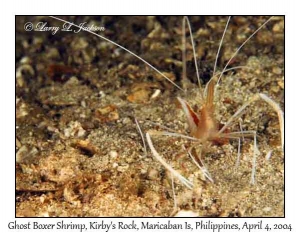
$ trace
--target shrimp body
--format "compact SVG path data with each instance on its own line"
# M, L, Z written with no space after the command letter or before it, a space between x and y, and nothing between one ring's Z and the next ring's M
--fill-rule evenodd
M198 118L199 116L199 121L197 125L197 130L190 135L192 136L199 139L204 141L213 139L214 138L217 136L217 132L216 121L213 113L214 113L212 109L209 108L205 105L203 105L201 109L199 111Z
M214 113L214 108L213 99L215 82L214 80L209 83L208 88L208 92L205 100L201 107L196 114L193 110L188 103L180 98L178 99L185 114L186 115L190 130L190 135L195 138L201 140L199 141L203 143L207 141L213 141L219 139L218 127L218 123L215 118Z

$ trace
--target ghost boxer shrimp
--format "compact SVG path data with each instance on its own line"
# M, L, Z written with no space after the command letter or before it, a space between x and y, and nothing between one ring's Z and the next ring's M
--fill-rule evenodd
M179 97L177 99L179 104L186 116L188 125L189 125L190 135L186 135L167 131L155 131L151 130L146 132L146 141L153 155L171 174L182 182L186 186L192 190L194 183L184 177L164 160L154 147L151 136L157 136L161 135L185 138L194 142L193 146L188 149L188 154L203 173L210 181L214 180L202 162L201 157L193 154L193 148L199 145L205 146L210 143L222 143L230 139L235 139L239 141L238 152L238 160L240 155L240 145L242 137L253 137L254 141L253 146L254 146L252 167L251 181L252 185L255 181L255 176L256 158L259 153L257 145L257 131L251 130L240 132L228 132L228 130L249 105L259 100L262 100L271 106L277 113L280 127L282 148L284 141L284 132L283 113L278 104L266 95L262 93L256 94L241 106L229 119L221 128L215 117L215 107L214 100L216 90L222 77L225 72L233 68L227 68L232 60L240 50L264 25L268 23L270 19L263 24L244 41L241 45L234 53L220 73L216 73L216 68L218 56L229 21L227 23L218 50L214 70L212 77L203 91L201 85L199 71L197 64L197 58L190 24L188 18L184 16L183 23L183 32L185 31L186 23L188 26L192 45L195 64L201 99L201 107L198 111L194 111L186 101ZM120 45L92 31L88 31L89 33L93 34L102 39L107 41L124 50L143 62L178 88L179 90L184 90L171 80L165 75L145 60L131 51ZM186 43L185 32L183 35L183 78L186 78L186 64L185 49ZM74 24L58 18L56 17L52 17L58 20L68 23L76 27L81 27ZM241 67L235 67L236 69Z
M266 95L262 93L255 94L235 112L223 126L219 129L219 125L215 118L214 105L214 94L223 75L231 61L243 46L266 24L270 21L270 18L248 37L236 51L229 60L223 69L219 74L215 73L219 53L222 43L230 18L229 17L222 37L216 57L213 76L207 84L204 92L202 91L197 63L195 48L192 35L191 27L188 19L186 16L183 20L183 33L185 30L185 25L187 22L188 26L192 45L197 77L201 96L202 105L196 113L188 103L179 97L177 97L179 103L186 116L190 132L190 136L164 131L148 131L146 134L147 141L152 153L166 168L168 170L186 186L189 188L193 188L192 182L185 178L165 162L156 150L152 143L151 136L154 135L165 135L175 137L183 137L196 142L188 151L188 153L192 159L208 179L213 182L212 177L204 166L200 156L193 156L191 152L192 148L200 144L204 147L209 142L223 143L224 140L233 139L238 139L238 151L237 166L239 162L241 139L243 137L253 137L254 141L254 145L251 180L251 184L255 184L255 176L256 158L259 153L257 145L257 135L256 131L251 130L240 132L226 132L228 128L232 125L249 105L259 100L262 100L269 104L277 113L280 127L281 137L281 144L283 149L284 143L284 132L283 113L279 105ZM186 75L185 54L185 44L186 42L185 35L183 35L183 79Z

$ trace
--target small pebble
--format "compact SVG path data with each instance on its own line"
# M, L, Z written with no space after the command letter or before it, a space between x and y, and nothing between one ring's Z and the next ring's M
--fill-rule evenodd
M158 171L155 169L152 168L148 170L148 177L150 180L154 180L158 178Z
M100 108L96 109L95 114L96 119L103 123L109 122L116 121L119 119L119 114L116 106L114 105L107 105L107 106Z
M282 74L282 70L278 67L273 67L272 71L274 74L278 74L278 75Z
M85 108L87 107L85 106L87 106L85 101L83 99L81 102L81 106Z
M110 151L109 154L111 159L114 159L118 157L118 153L115 151Z
M129 166L128 164L123 164L122 166L118 166L117 169L117 171L122 172L124 172L128 170Z
M270 207L266 207L262 210L265 212L269 212L273 209Z
M181 210L173 217L199 217L199 214L196 212L189 210Z
M127 100L130 102L135 103L144 103L148 101L149 99L150 91L146 89L141 89L139 90L138 90L127 96Z
M150 98L153 99L159 98L157 97L161 94L161 90L160 89L156 89L155 91Z
M129 117L125 117L123 120L123 124L127 125L128 124L132 123L132 121Z
M89 156L90 157L99 152L99 148L93 145L93 144L86 140L77 140L73 145L75 148L80 149L83 153L84 151L84 154Z
M281 33L284 29L284 21L281 21L277 23L273 26L273 29L272 27L273 32L277 33Z

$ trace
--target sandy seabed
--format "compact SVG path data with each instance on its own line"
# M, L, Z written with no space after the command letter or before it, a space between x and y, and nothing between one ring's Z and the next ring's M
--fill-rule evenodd
M181 109L176 108L176 97L180 96L196 109L202 106L196 78L191 45L187 45L187 81L182 81L181 40L182 17L62 17L77 24L84 22L105 27L105 31L98 33L122 45L144 58L186 91L181 91L137 59L113 45L83 31L78 33L58 31L54 36L49 32L24 32L24 23L30 21L35 25L39 22L45 22L49 25L62 27L62 23L49 17L16 17L16 66L17 70L16 85L16 159L16 217L49 217L140 216L171 216L182 210L190 210L198 216L227 217L269 216L284 217L284 155L281 148L279 124L276 112L263 102L253 103L229 130L233 132L242 130L256 130L260 154L257 159L256 184L250 185L253 149L253 137L242 140L240 165L235 171L238 143L235 139L223 145L210 145L202 151L202 157L215 183L208 182L183 149L192 143L185 139L161 136L152 138L155 148L171 166L194 183L194 190L189 190L175 179L175 191L178 208L174 211L174 201L170 174L152 155L149 149L145 152L141 136L137 130L134 118L138 119L143 132L153 129L164 130L161 126L167 127L180 133L188 135L187 121ZM223 125L247 99L257 93L264 93L278 103L284 111L284 17L274 17L259 33L252 38L231 63L228 67L247 66L225 73L215 96L215 117ZM217 50L228 17L190 17L196 48L202 85L207 83L212 74ZM226 33L218 62L217 71L221 70L241 43L268 18L257 17L233 17ZM269 160L264 159L270 150L274 151ZM200 154L201 145L196 151Z

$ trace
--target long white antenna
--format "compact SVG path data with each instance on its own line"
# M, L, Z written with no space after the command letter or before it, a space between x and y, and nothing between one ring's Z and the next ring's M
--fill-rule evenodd
M134 118L137 128L141 136L143 144L145 157L146 155L147 157L148 152L147 154L147 149L143 133L139 124L137 118Z
M191 27L189 20L187 16L184 16L183 21L182 28L183 38L182 36L183 49L182 54L183 52L183 74L185 79L186 73L186 44L185 29L186 21L187 23L190 35L193 52L194 61L195 65L197 78L200 91L201 95L203 95L203 92L201 86L199 71L197 63L197 56L196 54L194 41L192 32Z
M241 49L255 34L270 21L273 17L270 17L267 21L263 23L260 27L247 38L242 44L234 53L225 66L220 75L218 79L216 87L219 83L221 78L227 67L235 56L236 56Z
M217 63L219 55L223 42L224 37L228 27L230 19L231 19L231 16L229 16L229 17L226 24L221 40L219 46L217 53L215 62L214 66L213 75L212 77L214 77L216 71Z
M155 71L161 75L167 80L179 89L183 91L185 91L175 83L165 75L152 65L148 62L136 54L126 48L111 40L92 31L88 29L82 27L66 20L64 20L60 18L53 16L48 16L50 17L60 21L63 22L67 23L85 31L86 31L104 40L111 43L120 48L124 50L132 55L143 62Z

